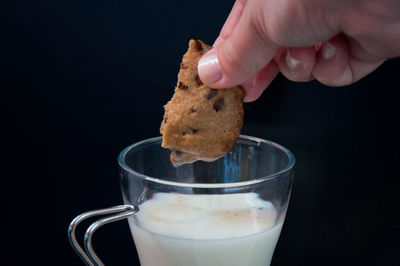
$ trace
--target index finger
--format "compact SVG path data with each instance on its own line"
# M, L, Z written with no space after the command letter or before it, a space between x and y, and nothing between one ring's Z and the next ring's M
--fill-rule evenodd
M229 15L222 28L219 35L213 45L213 48L217 46L227 38L229 37L238 23L242 15L245 6L247 2L247 0L236 0Z

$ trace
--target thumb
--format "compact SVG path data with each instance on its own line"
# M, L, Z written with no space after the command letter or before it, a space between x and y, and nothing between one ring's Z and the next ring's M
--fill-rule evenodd
M256 16L262 16L262 12L255 12L258 10L262 10L262 6L257 7L264 1L248 1L244 8L242 16L230 35L202 57L199 61L198 68L198 72L201 79L206 85L215 88L224 88L236 86L256 76L273 58L278 48L267 37L262 28L262 23L257 23L257 20L261 22L264 18Z

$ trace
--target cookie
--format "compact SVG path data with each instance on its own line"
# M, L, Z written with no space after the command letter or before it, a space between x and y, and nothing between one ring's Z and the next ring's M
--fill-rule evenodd
M216 160L224 155L232 148L240 133L243 122L243 103L244 93L241 87L237 87L222 89L212 89L203 84L198 75L197 71L197 67L200 57L212 48L199 40L190 40L188 50L183 57L174 94L172 98L164 107L165 111L162 123L161 122L160 132L163 136L162 147L167 148L171 150L171 162L178 164L190 163L197 160L210 161Z

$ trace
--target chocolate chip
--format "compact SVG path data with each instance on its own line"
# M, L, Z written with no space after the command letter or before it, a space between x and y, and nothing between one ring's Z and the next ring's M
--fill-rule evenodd
M198 86L202 86L203 84L203 83L199 77L199 76L197 73L195 80L197 82Z
M193 113L196 112L196 109L193 107L192 106L189 113Z
M213 107L216 112L220 111L222 108L224 104L224 98L220 97L222 98L217 99L214 103Z
M182 63L180 65L181 70L182 69L186 69L189 67L185 65Z
M180 88L184 90L188 89L188 86L183 84L184 83L180 82L178 84L178 88Z
M190 128L190 129L194 135L195 134L200 130L194 128Z
M167 123L168 117L166 114L164 118L164 123Z
M196 40L196 49L199 51L203 50L203 48L201 42L198 40Z
M179 150L175 150L175 155L178 156L182 155L183 153L183 152Z
M207 98L208 100L216 96L217 94L217 90L215 89L211 89L208 95L207 94Z

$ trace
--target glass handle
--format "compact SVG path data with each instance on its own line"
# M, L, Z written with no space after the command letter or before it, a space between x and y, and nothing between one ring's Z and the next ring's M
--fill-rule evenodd
M74 249L80 257L85 263L85 264L93 266L98 265L104 265L96 254L93 249L92 242L92 237L94 233L97 229L103 225L116 221L124 219L136 213L140 209L136 206L132 205L121 205L113 207L90 211L81 214L74 218L70 225L68 229L68 236L70 243ZM98 220L91 224L86 231L84 238L84 244L86 253L78 243L76 239L75 232L76 228L80 222L94 216L103 215L107 214L114 214Z

